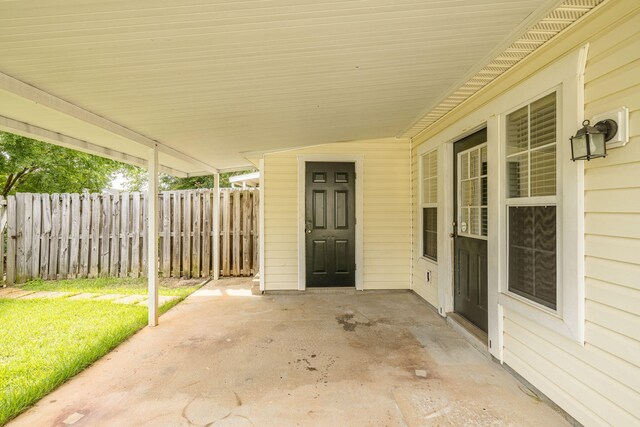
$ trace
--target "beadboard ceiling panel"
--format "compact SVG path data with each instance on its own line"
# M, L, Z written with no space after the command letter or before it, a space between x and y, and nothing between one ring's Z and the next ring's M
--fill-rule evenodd
M224 169L247 165L243 153L333 142L410 135L434 120L432 115L425 119L425 108L447 99L453 86L471 73L495 60L487 71L500 71L511 64L509 58L498 58L499 46L508 47L561 2L546 0L468 0L222 1L186 0L126 1L64 0L0 1L0 72L214 167ZM0 115L26 123L39 122L42 127L84 140L109 145L108 136L88 126L66 122L45 106L28 102L20 107L4 101L0 106ZM202 172L201 167L179 164L186 173ZM458 97L485 83L476 79ZM541 44L534 38L523 40L527 47ZM540 26L538 33L545 40L545 26Z

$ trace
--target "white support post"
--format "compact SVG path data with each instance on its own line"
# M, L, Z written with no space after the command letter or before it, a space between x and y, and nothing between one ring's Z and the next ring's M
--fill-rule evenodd
M214 192L213 215L213 253L214 257L213 262L213 279L218 281L220 272L220 189L219 174L214 174Z
M149 150L148 171L148 195L147 199L148 207L148 302L148 325L153 327L158 325L158 233L157 229L158 217L158 147L154 147Z

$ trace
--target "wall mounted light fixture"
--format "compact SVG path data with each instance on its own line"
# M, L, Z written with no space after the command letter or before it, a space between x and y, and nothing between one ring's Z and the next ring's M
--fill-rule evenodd
M596 123L595 126L590 126L590 121L586 120L582 123L583 127L577 131L575 136L571 137L572 160L589 160L593 158L606 157L606 142L612 139L616 134L618 130L618 125L614 120L606 119Z

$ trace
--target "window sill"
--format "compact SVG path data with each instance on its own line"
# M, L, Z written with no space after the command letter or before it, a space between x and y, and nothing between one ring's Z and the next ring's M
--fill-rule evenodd
M509 292L503 292L498 295L498 303L507 309L532 321L560 335L583 344L582 340L578 336L570 327L564 318L558 312L520 296Z
M437 261L430 258L428 258L424 256L421 256L417 258L418 262L428 263L429 264L434 265L438 265L438 263Z

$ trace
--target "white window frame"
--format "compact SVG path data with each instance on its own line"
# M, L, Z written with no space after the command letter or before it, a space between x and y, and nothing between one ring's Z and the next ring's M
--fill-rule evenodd
M439 246L437 250L437 257L435 260L431 258L424 256L424 231L423 208L434 208L438 209L438 197L436 194L436 202L426 202L423 200L424 196L424 183L425 179L424 174L425 173L423 159L435 153L436 162L438 170L440 170L440 156L438 152L438 147L430 150L418 153L419 178L418 193L419 198L418 209L419 236L418 253L418 259L426 261L433 264L437 264L440 253ZM436 235L437 237L436 246L438 246L440 238L440 216L438 210L436 216L438 220L438 223ZM436 179L436 193L439 193L440 184L437 173L435 178L428 178L431 179Z
M480 224L480 234L472 234L469 226L469 231L462 231L461 222L463 205L461 204L462 200L462 167L460 167L462 155L469 153L469 163L470 161L470 152L476 150L481 152L481 149L486 147L488 150L488 143L484 142L467 150L459 152L456 157L457 171L456 181L457 179L456 205L457 209L456 216L458 220L457 233L458 236L483 240L488 240L488 229L489 225L487 221L487 235L481 235L481 222ZM474 206L477 208L483 208L487 209L487 219L488 217L488 204L484 205ZM480 174L477 178L486 177L488 182L488 173L486 174ZM481 221L481 213L478 219ZM479 191L482 191L480 187ZM468 165L470 171L470 164L469 166Z
M562 302L563 295L561 287L563 274L562 253L562 222L563 202L561 182L563 163L560 155L561 133L560 125L562 114L562 86L559 85L542 93L538 96L504 113L502 122L504 138L501 142L503 146L502 166L504 170L504 179L502 183L502 190L504 194L504 205L500 208L504 209L505 221L505 227L507 227L505 247L506 253L505 267L507 271L505 288L502 292L525 303L532 304L541 310L546 311L550 314L562 318L563 307ZM508 134L507 129L508 125L507 118L509 114L531 104L544 97L555 92L556 96L556 140L555 144L556 150L556 195L547 196L509 197L508 192L509 184L508 179L506 146ZM525 207L530 206L544 206L543 205L556 206L556 310L509 290L508 284L509 248L509 230L508 226L509 220L509 208L519 206ZM529 166L528 186L531 193L531 171ZM526 151L530 159L532 149L529 147Z
M516 101L498 115L500 133L499 156L503 178L500 183L500 206L502 222L499 226L499 258L500 272L498 300L500 305L521 315L564 336L584 344L584 162L571 162L569 138L580 126L584 116L584 75L588 46L584 46L545 68L514 88L509 98ZM507 199L506 148L506 118L508 114L556 90L557 131L556 160L556 196L535 197L525 198L519 201L515 198ZM545 203L555 204L557 223L557 280L556 287L557 297L555 310L516 294L508 290L508 253L507 206L519 204L526 205L537 205Z

